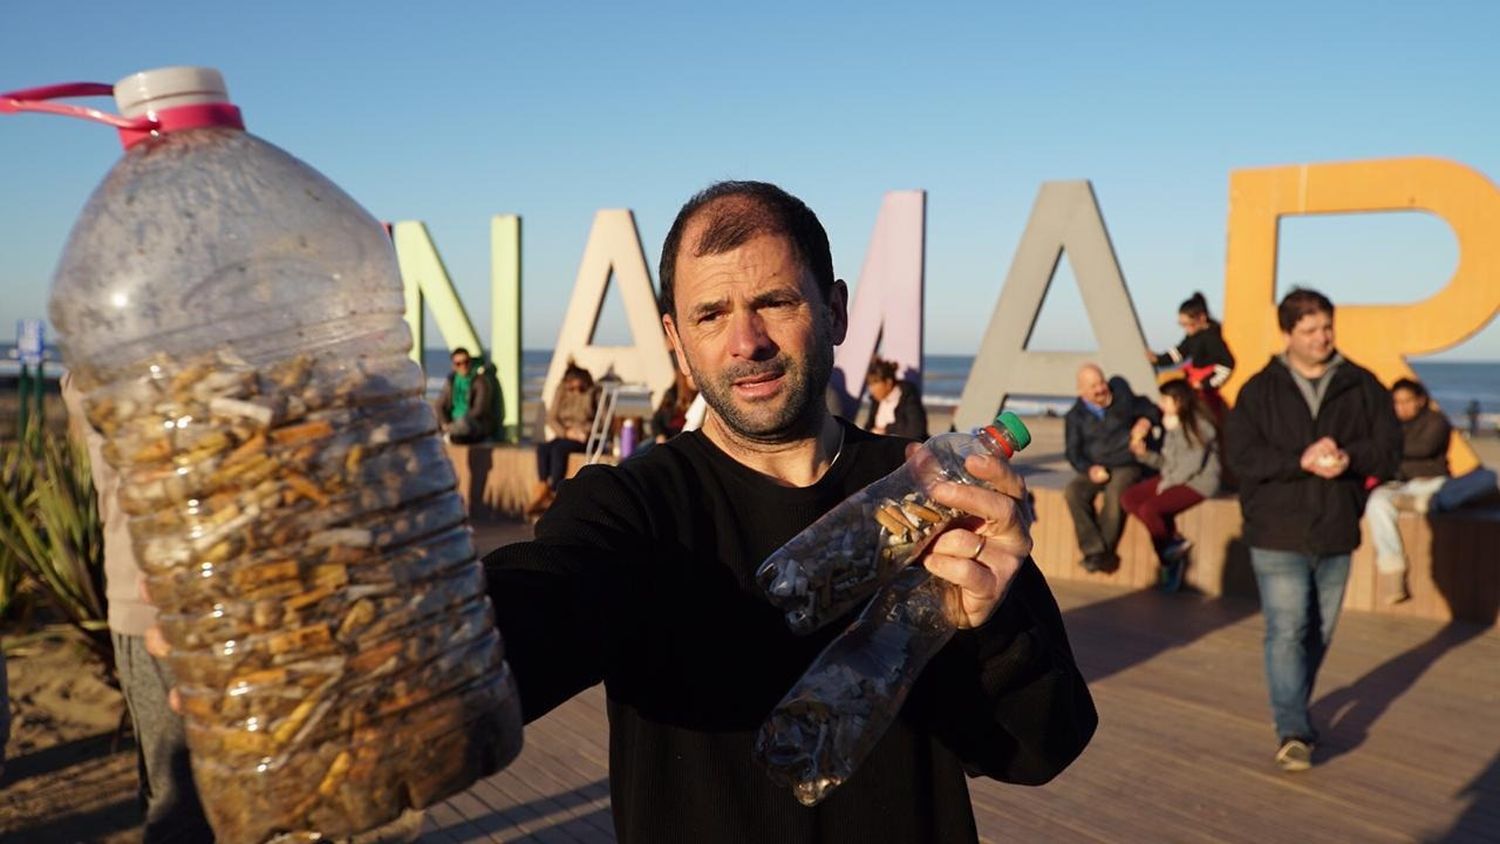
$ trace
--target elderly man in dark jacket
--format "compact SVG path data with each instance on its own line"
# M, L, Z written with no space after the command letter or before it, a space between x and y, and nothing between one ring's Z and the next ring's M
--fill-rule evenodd
M1360 543L1360 518L1366 502L1367 479L1387 479L1396 473L1402 438L1388 393L1371 373L1342 357L1334 347L1333 304L1319 292L1299 289L1285 296L1277 311L1287 349L1245 384L1229 417L1226 437L1228 461L1239 479L1244 528L1266 621L1265 659L1270 697L1279 744L1275 760L1284 771L1307 770L1317 734L1309 720L1308 706L1316 675L1330 642L1343 600L1351 554Z
M1119 376L1106 380L1101 368L1091 362L1078 369L1078 398L1065 416L1065 454L1077 473L1064 490L1080 549L1084 555L1082 565L1090 571L1112 570L1119 564L1115 551L1124 526L1124 514L1121 503L1122 494L1141 477L1144 469L1129 448L1133 430L1142 419L1145 428L1159 420L1159 411L1152 402L1133 393L1125 380ZM1102 494L1102 507L1096 512L1093 501Z

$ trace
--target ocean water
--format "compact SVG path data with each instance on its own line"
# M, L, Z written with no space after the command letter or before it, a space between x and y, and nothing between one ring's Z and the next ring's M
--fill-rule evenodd
M1500 420L1500 361L1494 362L1417 362L1413 367L1441 407L1459 425L1467 424L1463 414L1471 401L1478 401L1485 419ZM956 406L973 363L973 356L947 355L929 355L924 358L924 401L930 406ZM523 401L539 400L551 355L551 351L530 349L522 352ZM1016 396L1007 404L1022 414L1045 412L1050 409L1061 413L1072 403L1072 396ZM424 357L429 395L435 397L449 370L447 351L440 348L425 350ZM17 371L13 343L0 343L0 377L14 376ZM61 365L50 361L47 368L52 375L61 371Z
M1442 408L1460 425L1465 424L1463 414L1470 401L1477 399L1486 418L1500 417L1500 362L1418 362L1413 368ZM928 406L957 406L974 360L973 356L947 355L929 355L924 358L923 397ZM551 355L549 350L524 350L522 355L523 401L539 400ZM1021 414L1038 414L1050 409L1060 413L1073 403L1072 396L1016 396L1007 405ZM424 356L430 394L435 395L449 370L447 352L442 349L427 349Z

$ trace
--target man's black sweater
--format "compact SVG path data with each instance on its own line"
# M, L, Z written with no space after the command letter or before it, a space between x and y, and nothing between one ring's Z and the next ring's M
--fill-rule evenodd
M1035 785L1053 778L1082 751L1098 723L1092 700L1074 662L1056 604L1039 570L1028 560L992 619L977 631L961 631L927 667L898 719L857 773L820 805L806 809L752 762L752 740L763 719L850 616L806 638L789 633L781 614L765 601L752 575L764 558L834 505L892 470L903 460L905 441L866 434L845 422L843 450L823 478L808 488L787 488L731 459L699 432L684 434L616 467L590 467L561 487L557 501L538 525L536 540L500 548L485 558L492 599L528 722L597 682L605 682L610 724L610 786L616 831L620 842L959 842L977 839L964 773Z

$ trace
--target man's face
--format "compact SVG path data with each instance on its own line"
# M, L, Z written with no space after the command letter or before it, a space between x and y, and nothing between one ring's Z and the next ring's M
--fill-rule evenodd
M1101 371L1093 367L1085 367L1079 371L1077 383L1078 395L1085 400L1101 407L1108 407L1112 401L1112 393Z
M843 341L846 325L844 285L836 283L826 304L811 274L803 266L789 240L781 235L759 235L725 254L694 256L702 225L690 223L684 233L675 271L675 314L663 315L663 324L685 370L720 419L739 436L765 442L783 441L806 435L806 427L816 418L833 364L833 346Z
M875 377L867 378L867 387L873 399L877 402L884 401L887 396L891 393L895 386L895 381Z
M1301 317L1290 332L1284 334L1288 357L1297 363L1307 366L1314 366L1326 362L1332 355L1334 348L1334 329L1332 315L1319 311L1315 311Z
M1400 421L1406 422L1416 418L1425 407L1427 403L1425 399L1421 398L1414 392L1408 389L1399 389L1393 392L1393 404L1395 413Z
M471 362L469 355L455 355L452 359L452 366L454 371L461 375L466 375L470 372Z

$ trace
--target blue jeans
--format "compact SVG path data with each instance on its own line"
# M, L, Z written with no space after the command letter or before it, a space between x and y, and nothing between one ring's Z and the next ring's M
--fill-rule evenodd
M1342 604L1350 563L1349 554L1322 556L1303 553L1251 548L1250 554L1265 618L1265 662L1270 700L1279 741L1296 738L1313 741L1317 735L1309 720L1308 707L1317 672L1329 646Z

